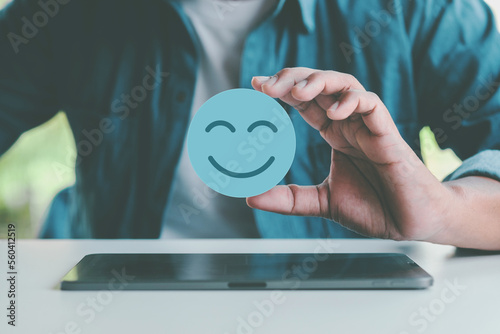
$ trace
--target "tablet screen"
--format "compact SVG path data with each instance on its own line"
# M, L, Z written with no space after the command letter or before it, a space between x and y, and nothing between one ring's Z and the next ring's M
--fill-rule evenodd
M62 280L62 289L85 289L114 288L109 283L124 277L129 280L123 289L192 289L271 288L294 289L349 288L399 288L421 288L432 284L432 278L415 263L404 254L385 254L373 253L345 254L341 253L333 254L323 254L95 254L84 257Z

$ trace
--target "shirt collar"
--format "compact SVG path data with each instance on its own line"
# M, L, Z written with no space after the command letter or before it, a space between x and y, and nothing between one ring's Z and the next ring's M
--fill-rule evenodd
M275 10L272 15L273 18L279 15L282 11L286 2L287 5L296 5L296 6L300 12L301 22L305 30L310 34L315 28L315 22L314 17L317 0L280 0ZM171 3L179 9L179 0L164 0L168 3Z

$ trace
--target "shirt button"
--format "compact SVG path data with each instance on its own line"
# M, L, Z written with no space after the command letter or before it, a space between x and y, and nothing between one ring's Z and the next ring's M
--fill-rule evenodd
M180 93L177 93L176 97L176 101L180 103L184 102L186 99L186 93L182 92L178 92Z

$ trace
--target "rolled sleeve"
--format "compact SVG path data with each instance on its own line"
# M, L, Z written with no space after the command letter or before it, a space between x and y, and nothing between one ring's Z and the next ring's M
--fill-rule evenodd
M475 155L468 159L464 161L460 167L456 169L453 173L447 176L444 181L449 181L454 180L465 177L472 176L482 176L491 178L500 181L500 150L487 150Z

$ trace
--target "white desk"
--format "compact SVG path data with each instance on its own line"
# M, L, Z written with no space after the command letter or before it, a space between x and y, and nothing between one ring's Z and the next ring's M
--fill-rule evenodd
M2 239L0 246L1 289L0 293L1 333L45 334L54 333L120 333L194 333L246 333L376 333L391 334L414 333L500 333L500 255L488 255L456 257L454 248L422 243L369 240L258 240L100 241L18 241L18 271L17 328L7 327L6 264L7 243ZM270 299L271 291L122 291L106 292L90 291L78 292L60 291L57 286L59 279L86 254L100 252L279 252L313 252L321 243L333 246L324 252L401 252L409 255L435 278L434 286L428 290L312 291L284 291L282 303L274 305L274 310L260 311L255 304ZM457 291L450 290L448 286L456 281L460 285ZM95 310L86 303L95 299Z

